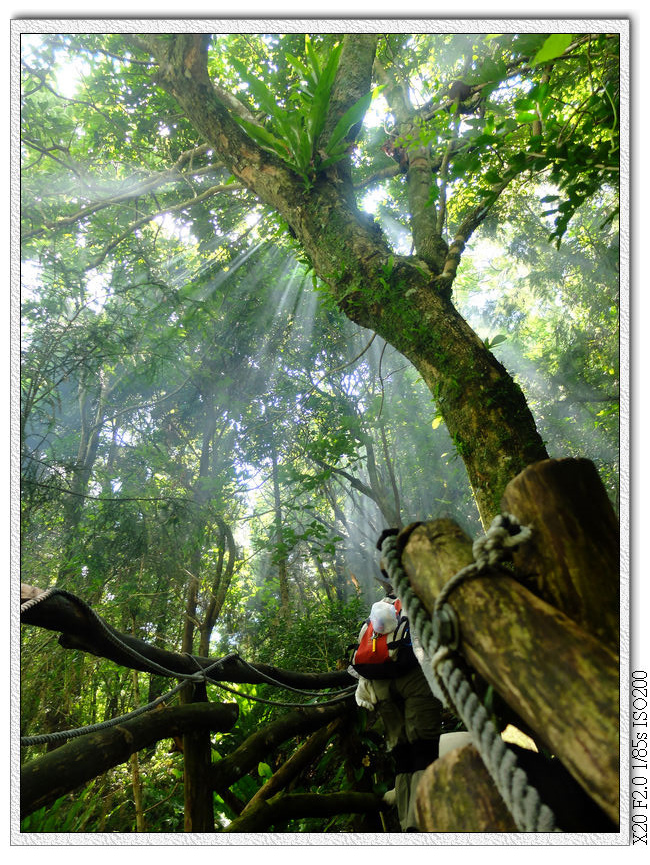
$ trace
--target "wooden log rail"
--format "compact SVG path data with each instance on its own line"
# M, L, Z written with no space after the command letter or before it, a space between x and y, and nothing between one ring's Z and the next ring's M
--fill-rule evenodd
M236 655L227 655L217 670L213 666L218 659L178 653L163 649L114 628L107 621L102 622L118 639L118 644L111 641L103 630L85 608L84 604L78 604L64 595L54 594L21 614L21 623L60 632L59 643L65 649L76 649L111 660L120 665L145 672L155 670L149 662L167 668L172 676L177 673L181 675L195 674L198 669L211 668L210 679L214 681L256 684L268 681L268 676L283 685L308 690L348 687L356 682L345 670L320 673L306 673L284 670L268 664L248 664ZM21 605L42 595L47 590L21 583L20 592ZM130 650L141 656L145 660L137 660Z
M239 717L237 704L212 704L163 707L138 717L126 720L118 725L73 739L53 751L27 762L21 767L20 788L21 819L42 806L51 804L59 797L75 789L103 772L128 760L131 755L165 738L183 734L189 730L230 731Z
M612 563L619 560L610 549L605 553L601 548L618 540L608 517L588 519L587 534L581 532L575 517L595 504L604 508L602 495L580 502L568 495L571 518L561 519L567 497L566 469L569 475L569 488L589 489L595 470L587 460L554 460L532 466L512 482L520 493L522 488L537 491L518 508L533 521L533 530L539 532L530 567L523 547L517 557L529 575L540 561L555 560L550 593L558 604L569 598L571 611L581 623L524 586L514 577L490 569L457 587L449 599L460 624L460 651L468 662L498 693L559 759L587 793L615 823L619 818L619 662L614 650L618 617L618 573L612 576ZM402 562L412 587L429 612L446 581L473 560L471 541L452 520L442 519L402 532ZM541 523L547 511L559 511L552 521L552 539ZM601 581L606 612L599 610L595 601ZM541 578L535 584L540 595L549 584ZM519 501L508 492L503 502ZM570 591L563 591L569 573ZM603 525L611 526L605 537Z

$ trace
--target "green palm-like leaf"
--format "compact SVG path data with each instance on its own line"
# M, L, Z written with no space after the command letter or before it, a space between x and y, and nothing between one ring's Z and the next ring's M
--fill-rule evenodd
M342 116L336 125L327 143L326 148L327 153L334 156L343 152L345 148L341 146L350 129L356 124L362 120L370 105L373 99L383 89L383 85L366 94L354 103Z

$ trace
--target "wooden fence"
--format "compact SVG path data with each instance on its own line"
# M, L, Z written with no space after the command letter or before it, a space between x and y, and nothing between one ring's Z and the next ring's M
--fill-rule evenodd
M512 576L489 570L457 587L449 599L460 624L460 654L495 689L542 745L558 758L575 779L615 825L619 818L619 600L620 578L618 522L593 463L583 459L547 460L530 466L508 484L501 509L532 529L532 539L515 552ZM470 746L465 754L453 753L430 766L418 792L421 829L440 832L473 831L482 832L515 831L489 775ZM445 519L405 529L401 537L402 563L414 591L429 611L447 580L473 560L471 541L453 521Z

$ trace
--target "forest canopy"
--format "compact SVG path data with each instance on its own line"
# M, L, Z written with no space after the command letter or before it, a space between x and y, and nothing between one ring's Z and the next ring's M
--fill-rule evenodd
M473 536L495 515L506 483L527 465L551 455L592 459L614 505L618 505L619 363L619 32L527 33L513 33L106 33L21 33L21 579L30 586L63 588L80 596L116 629L169 650L216 658L237 650L247 661L315 675L346 668L346 651L378 590L376 540L383 529L450 514ZM55 644L49 631L22 629L22 732L63 730L116 716L165 691L159 679ZM126 764L86 788L83 811L60 798L56 810L68 831L132 831L135 817L123 791ZM179 764L160 748L140 766L150 831L181 831L183 822ZM216 760L272 716L274 709L238 698L240 720L233 731L212 735ZM224 826L272 769L262 760L218 805ZM309 781L325 793L358 783L364 768L331 766L331 753ZM47 831L46 815L34 815L27 831ZM301 828L323 832L323 818L312 817ZM268 685L254 684L246 691L269 696Z

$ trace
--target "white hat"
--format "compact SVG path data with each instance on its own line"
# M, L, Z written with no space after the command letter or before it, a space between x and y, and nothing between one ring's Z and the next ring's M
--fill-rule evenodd
M376 634L387 634L392 632L397 627L398 615L394 605L384 601L378 601L373 604L370 613L370 622Z

